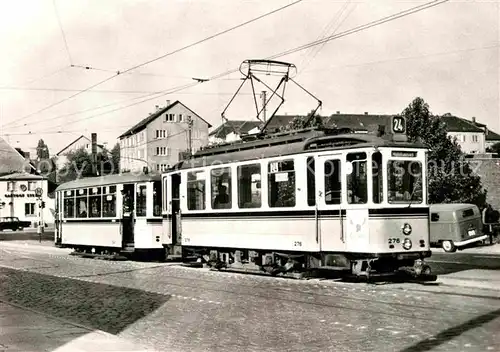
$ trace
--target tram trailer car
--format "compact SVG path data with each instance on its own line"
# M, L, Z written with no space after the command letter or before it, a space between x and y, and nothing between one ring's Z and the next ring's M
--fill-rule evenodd
M431 256L429 245L429 207L427 200L426 147L406 142L406 135L386 134L381 137L369 134L339 133L334 130L312 129L293 133L215 147L196 153L191 160L182 161L163 175L164 203L164 237L171 252L194 254L202 261L218 268L253 268L273 273L308 270L323 267L340 270L354 276L384 275L404 271L420 277L432 274L424 259Z
M73 248L77 254L122 256L130 258L140 258L163 259L165 254L162 237L162 220L161 207L162 201L161 176L144 174L138 175L126 174L84 178L68 182L61 185L56 189L56 222L55 241L60 247Z

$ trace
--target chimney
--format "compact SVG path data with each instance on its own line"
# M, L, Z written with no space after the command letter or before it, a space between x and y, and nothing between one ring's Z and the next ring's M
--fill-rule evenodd
M476 117L472 117L472 122L475 123L476 123Z
M364 112L364 115L368 115L368 112Z
M159 105L155 105L156 111L159 111L160 110L160 106Z
M338 114L340 114L340 111L335 112Z
M169 106L171 102L170 100L166 100L167 106Z
M92 149L91 147L92 159L92 165L93 175L97 175L97 135L96 133L92 133L91 135Z

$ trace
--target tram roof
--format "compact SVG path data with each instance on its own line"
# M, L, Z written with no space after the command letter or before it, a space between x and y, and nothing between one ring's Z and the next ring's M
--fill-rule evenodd
M199 151L189 159L181 161L171 169L178 170L220 164L243 161L258 160L264 158L278 157L315 151L340 150L368 147L383 147L412 148L425 149L424 145L420 143L399 142L392 139L392 135L388 135L381 137L371 134L348 133L344 130L339 133L334 130L316 129L309 129L281 135L269 138L263 138L253 137L254 140L246 141L244 140Z
M161 180L161 175L157 175L147 174L142 173L138 175L132 174L115 174L96 177L88 177L70 181L60 185L56 188L56 192L59 191L74 189L90 187L94 187L110 185L141 182L156 181Z

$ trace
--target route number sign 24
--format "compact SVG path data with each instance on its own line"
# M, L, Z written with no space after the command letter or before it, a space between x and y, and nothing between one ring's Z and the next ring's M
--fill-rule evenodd
M392 120L392 127L393 133L402 134L404 134L406 131L406 121L404 117L398 116L394 116Z

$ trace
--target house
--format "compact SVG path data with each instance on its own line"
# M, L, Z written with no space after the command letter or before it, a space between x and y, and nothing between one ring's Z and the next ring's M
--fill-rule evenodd
M172 103L167 99L167 105L161 108L156 105L156 111L148 116L119 136L120 152L120 166L122 172L142 170L145 166L150 171L161 171L181 160L183 155L190 149L192 153L208 144L208 129L212 126L210 124L178 100Z
M494 145L498 143L500 143L500 134L498 134L488 129L486 129L486 149L488 149L492 147Z
M486 125L477 122L473 116L472 121L451 115L448 113L441 116L440 117L443 122L445 122L448 132L448 136L455 137L463 152L469 154L484 154L486 150L486 143L485 139L486 135L485 128L486 130Z
M218 127L209 134L209 143L211 144L225 142L231 142L240 139L241 134L250 134L257 131L262 123L256 120L248 121L231 120L226 122Z
M53 212L55 208L54 199L49 197L49 181L41 175L37 174L35 169L28 159L27 159L0 137L0 170L0 217L14 216L23 221L31 221L33 228L38 220L39 212L43 211L44 223L53 223L54 219ZM46 207L43 209L38 208L38 201L35 194L36 188L41 188L42 192L41 201L45 201Z
M69 144L59 151L56 155L56 165L58 170L64 166L68 159L67 157L69 153L77 151L79 149L83 148L87 153L91 154L92 150L92 141L87 136L81 135ZM105 149L105 145L97 144L97 153L102 153Z

